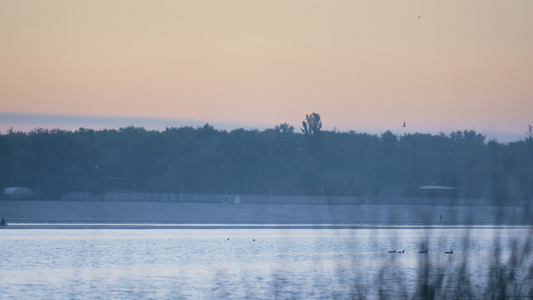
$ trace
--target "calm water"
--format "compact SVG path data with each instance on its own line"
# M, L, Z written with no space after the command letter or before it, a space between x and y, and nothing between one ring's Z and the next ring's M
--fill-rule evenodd
M389 295L397 295L398 290L408 295L415 293L419 276L426 265L430 266L429 279L442 275L450 285L457 285L457 275L465 265L470 287L479 295L486 287L495 266L490 264L499 256L505 265L512 256L513 248L522 250L531 233L531 228L463 228L459 227L437 228L392 227L386 228L344 228L318 227L277 228L273 226L249 228L204 227L181 229L172 228L114 229L40 229L38 225L30 229L0 229L0 290L2 299L113 299L117 298L140 299L211 299L237 298L290 299L326 298L347 299L360 296L377 297L379 288ZM520 288L528 291L532 283L530 271L531 258L529 253L524 253L525 260L513 268L515 274L520 277ZM404 254L388 254L392 249L405 250ZM427 249L429 254L418 254L419 249ZM443 252L452 249L455 254L448 255Z

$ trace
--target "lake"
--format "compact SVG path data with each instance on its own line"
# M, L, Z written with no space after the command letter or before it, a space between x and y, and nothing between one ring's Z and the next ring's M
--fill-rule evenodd
M386 298L397 298L401 295L412 296L423 291L421 282L436 287L436 296L469 295L481 299L488 295L489 287L498 286L504 278L504 289L519 296L531 296L533 281L532 255L529 250L532 230L528 227L468 227L454 226L428 227L406 226L380 226L250 225L96 224L10 224L9 228L0 229L1 299L113 299L117 298L140 299L223 299L227 298L278 299L325 299L378 298L381 294ZM404 253L387 253L393 250L404 250ZM452 249L454 254L444 254ZM427 254L417 252L426 249Z

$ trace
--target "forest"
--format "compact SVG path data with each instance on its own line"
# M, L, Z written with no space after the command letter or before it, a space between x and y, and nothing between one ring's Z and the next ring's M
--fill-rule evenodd
M29 187L50 198L59 198L64 192L79 191L102 193L110 190L109 179L120 178L132 183L132 190L148 192L168 192L216 194L293 195L309 195L367 196L386 195L416 196L420 186L434 184L457 188L456 196L466 198L484 198L494 204L521 204L531 201L533 194L533 138L507 143L500 143L474 131L467 130L435 135L422 133L397 135L388 130L378 135L351 131L345 132L322 130L322 122L319 114L313 113L306 116L299 131L286 123L262 131L253 129L218 130L208 124L198 127L172 127L159 132L131 126L114 130L95 130L80 128L75 131L37 128L29 132L10 131L0 135L0 187L19 186Z

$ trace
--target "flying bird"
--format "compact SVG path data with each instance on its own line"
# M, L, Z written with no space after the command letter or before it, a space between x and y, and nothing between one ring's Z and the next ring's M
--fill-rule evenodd
M403 121L403 126L401 126L405 128L406 127L406 123L404 122Z
M419 19L423 16L418 16L417 20L418 19Z

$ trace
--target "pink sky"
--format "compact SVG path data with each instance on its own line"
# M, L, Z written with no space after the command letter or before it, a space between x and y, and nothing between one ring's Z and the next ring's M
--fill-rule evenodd
M490 136L505 135L523 139L528 125L533 123L533 5L531 0L407 1L314 1L310 0L282 1L241 0L237 1L30 1L0 1L0 119L0 131L47 126L67 128L73 125L60 116L139 120L137 126L146 126L142 120L160 120L181 125L190 123L238 124L245 128L267 128L286 122L299 129L306 114L315 112L321 114L325 129L352 130L363 132L381 132L389 129L396 133L415 132L433 133L472 129ZM27 115L48 115L49 123L33 122ZM406 129L400 128L404 120L408 125Z

